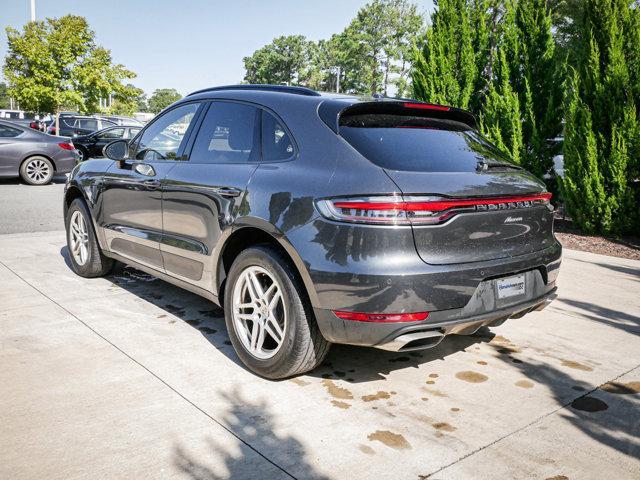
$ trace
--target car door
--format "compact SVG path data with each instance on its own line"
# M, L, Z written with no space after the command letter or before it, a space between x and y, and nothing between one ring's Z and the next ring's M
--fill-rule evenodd
M106 145L111 142L115 140L124 138L125 134L125 127L118 127L116 128L111 128L94 135L93 140L88 149L89 151L89 155L94 158L103 156L103 150Z
M162 231L161 182L167 175L181 160L191 126L201 104L196 102L179 105L163 113L145 128L130 147L130 160L113 162L104 177L102 192L103 199L100 220L109 250L148 267L164 272L163 260L159 247ZM186 135L176 136L170 133L177 124L186 125Z
M225 101L214 101L207 106L196 135L190 140L188 161L180 162L162 182L164 232L160 247L167 273L173 276L211 292L215 291L216 269L213 261L224 237L230 233L234 219L244 211L248 211L245 194L247 185L260 160L260 109L250 104Z
M74 125L73 132L73 136L86 135L99 130L99 125L97 119L77 119Z
M17 138L23 134L23 130L4 124L0 124L0 176L17 176L18 174L20 161L22 156L21 153L23 143Z

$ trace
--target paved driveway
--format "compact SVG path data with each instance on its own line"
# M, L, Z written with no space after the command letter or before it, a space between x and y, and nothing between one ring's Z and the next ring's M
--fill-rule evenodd
M105 279L85 280L69 271L63 232L0 235L0 478L195 478L365 478L414 479L503 478L640 479L640 263L567 250L560 278L560 298L549 308L472 337L451 337L434 350L404 354L336 345L323 365L313 373L287 381L271 382L255 377L241 367L228 341L220 310L207 301L141 273L127 269Z

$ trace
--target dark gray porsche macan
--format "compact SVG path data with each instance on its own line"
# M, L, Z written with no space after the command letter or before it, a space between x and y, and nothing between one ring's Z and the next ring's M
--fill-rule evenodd
M325 356L331 343L372 346L397 352L435 347L447 334L472 334L484 325L494 325L544 307L555 295L562 248L553 236L553 209L543 183L508 160L476 132L474 116L462 110L410 100L362 98L317 93L306 88L259 85L211 88L191 94L163 111L132 140L118 140L105 147L106 158L79 163L66 184L64 207L69 251L75 273L90 278L108 273L116 259L205 297L224 307L227 329L236 352L249 369L266 378L284 378L315 368Z

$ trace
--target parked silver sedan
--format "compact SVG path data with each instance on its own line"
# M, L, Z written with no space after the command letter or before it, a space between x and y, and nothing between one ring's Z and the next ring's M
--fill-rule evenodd
M69 173L77 163L77 151L69 138L52 136L12 122L0 120L0 178L13 177L20 177L27 183L33 185L41 185L48 184L55 174Z

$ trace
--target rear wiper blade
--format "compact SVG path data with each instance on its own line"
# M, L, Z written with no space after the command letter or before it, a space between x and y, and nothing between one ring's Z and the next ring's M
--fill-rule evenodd
M477 162L476 170L480 172L484 171L488 171L494 169L504 169L519 170L523 170L523 168L519 166L507 163L497 162L489 162L482 160Z

